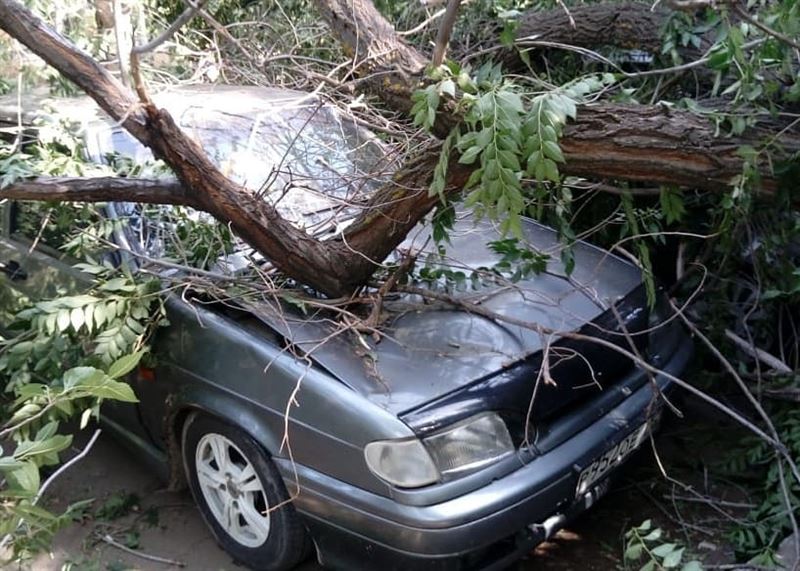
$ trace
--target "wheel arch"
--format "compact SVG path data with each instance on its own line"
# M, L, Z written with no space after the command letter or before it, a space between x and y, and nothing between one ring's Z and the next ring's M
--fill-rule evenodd
M186 489L187 483L183 465L182 434L185 425L193 415L202 414L212 417L243 432L261 447L268 456L279 455L281 438L263 417L250 406L226 394L217 394L200 396L190 399L183 399L178 403L169 403L164 428L169 465L169 489L174 490Z

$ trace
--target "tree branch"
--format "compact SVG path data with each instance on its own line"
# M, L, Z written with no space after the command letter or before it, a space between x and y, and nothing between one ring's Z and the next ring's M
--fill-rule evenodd
M196 4L188 7L178 16L172 24L157 37L147 43L140 46L134 46L131 52L133 54L140 55L154 50L159 46L168 40L183 26L193 19L196 14L202 9L208 0L202 0Z
M167 180L123 178L115 177L78 178L54 177L18 181L0 190L0 199L49 201L64 202L106 202L121 201L154 204L166 204L199 207L199 205L179 182Z
M446 11L442 20L437 35L432 60L432 66L435 68L442 64L447 47L449 43L451 34L458 14L458 10L462 0L448 0Z
M341 258L344 254L313 238L281 217L275 207L241 186L232 182L219 171L196 142L185 135L167 112L137 101L129 89L125 88L86 53L47 26L28 9L15 0L0 0L0 28L18 40L92 97L111 118L120 123L155 155L169 165L193 201L221 221L228 222L242 239L271 260L280 269L291 277L333 297L343 295L343 273L347 268Z

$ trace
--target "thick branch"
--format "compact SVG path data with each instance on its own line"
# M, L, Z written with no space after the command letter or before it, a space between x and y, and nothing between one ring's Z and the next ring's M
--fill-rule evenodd
M101 202L124 201L154 204L169 204L195 207L199 206L181 184L176 181L123 178L116 177L74 178L53 177L18 181L0 190L0 199L25 200L39 200L61 202Z
M566 161L560 168L563 174L629 181L639 183L671 184L721 191L730 188L731 180L742 173L742 160L737 150L744 144L755 144L767 131L756 130L750 139L730 139L715 137L711 122L689 112L642 106L600 104L582 108L576 121L567 126L560 142ZM429 196L428 191L441 146L436 144L404 166L395 178L394 182L375 195L372 206L344 233L347 246L374 260L383 260L415 224L436 205L438 198ZM457 156L452 156L447 176L448 192L454 194L460 193L472 169L457 162ZM782 152L787 156L800 150L800 133L787 133L782 138ZM761 192L770 194L778 184L764 164Z
M145 144L149 141L144 113L134 95L93 59L68 40L49 27L26 8L14 0L0 0L0 28L19 41L92 97L103 110L116 120L120 121L124 127Z
M331 31L354 61L354 70L362 80L362 87L379 96L391 107L405 113L411 109L411 98L428 60L397 35L393 27L377 10L371 2L362 0L316 0L317 8L328 24Z
M575 22L574 29L570 24L568 15L562 10L558 8L546 11L531 11L522 16L516 32L517 38L523 42L525 38L548 41L593 49L599 46L614 46L620 48L636 48L653 52L659 52L662 44L661 31L666 19L667 12L663 10L651 11L651 3L631 2L588 4L571 7L570 11Z
M219 219L230 223L239 235L254 248L266 256L289 276L324 293L336 296L342 295L342 263L333 254L327 244L317 241L282 218L274 207L228 179L217 169L197 143L187 137L166 112L136 101L130 91L119 83L90 57L65 38L49 28L26 8L14 0L0 0L0 27L33 51L63 75L78 85L108 113L142 143L151 148L155 156L169 165L196 204Z
M743 161L738 149L744 144L757 148L781 129L767 119L754 126L745 136L737 138L716 137L712 122L691 112L656 106L599 104L581 107L577 120L567 125L560 143L566 159L562 171L572 175L661 184L669 184L714 191L730 189L733 178L742 173ZM787 158L800 150L800 133L788 130L781 138L781 148L774 150L773 159ZM777 182L768 163L762 163L760 191L769 195L776 189Z

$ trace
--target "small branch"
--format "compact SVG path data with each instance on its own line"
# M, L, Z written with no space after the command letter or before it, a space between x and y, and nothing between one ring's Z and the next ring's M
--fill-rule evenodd
M428 24L444 15L446 12L446 7L438 11L421 23L413 28L403 31L397 33L397 35L403 37L407 36L412 35L419 32L425 28Z
M196 14L204 7L208 0L202 0L188 7L178 16L172 24L157 37L149 42L140 46L134 46L131 51L131 54L139 55L150 52L154 50L169 39L183 26L193 19Z
M130 23L128 15L124 12L124 8L122 4L123 0L113 0L114 29L118 63L119 63L120 79L124 86L129 86L129 67L125 55L129 50L127 49L132 40L129 33L130 29Z
M793 370L781 360L764 350L754 346L739 336L729 329L725 329L725 336L735 344L739 348L754 358L760 361L769 367L781 373L791 374Z
M121 201L154 204L168 204L198 207L198 203L181 184L173 180L143 179L112 177L79 178L59 177L43 177L29 180L20 180L0 190L0 199L79 202L102 202Z
M187 566L184 562L156 556L132 549L116 541L109 535L106 534L99 537L102 541L112 546L125 552L143 559L159 563L181 567Z
M448 2L444 16L439 28L435 44L432 60L432 66L435 68L442 64L444 57L456 19L458 13L458 9L462 0L448 0Z
M796 49L800 50L800 43L785 35L769 27L751 16L739 3L733 5L733 11L741 18L765 33L785 43Z
M78 454L62 465L53 473L45 481L32 501L32 504L36 504L44 494L49 487L60 475L85 457L90 451L101 433L101 429L97 429L89 441L79 454Z

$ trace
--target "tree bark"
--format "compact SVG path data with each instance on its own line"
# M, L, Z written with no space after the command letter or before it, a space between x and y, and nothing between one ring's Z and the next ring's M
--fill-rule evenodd
M0 199L21 200L36 200L60 202L100 202L125 201L155 204L166 204L199 207L189 191L177 181L137 179L113 177L80 178L52 177L18 181L0 190Z
M411 97L418 86L428 59L398 36L393 27L378 11L371 2L362 0L316 0L317 9L328 24L331 32L339 41L347 54L355 60L353 71L361 78L360 83L365 90L377 95L392 108L404 113L408 112L412 105Z
M662 43L661 34L668 12L662 9L651 10L651 3L631 2L586 4L568 8L576 25L572 27L568 16L560 7L546 11L530 11L521 17L516 32L518 42L528 38L566 44L593 49L602 46L613 46L625 49L640 49L653 52L660 51Z

